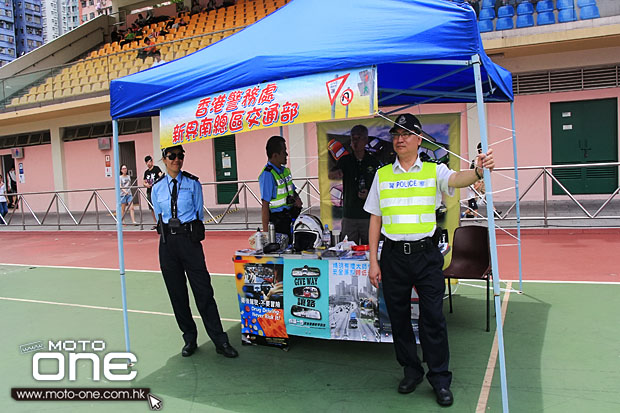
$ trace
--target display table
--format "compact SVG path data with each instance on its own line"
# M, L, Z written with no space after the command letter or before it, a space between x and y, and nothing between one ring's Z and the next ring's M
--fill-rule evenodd
M370 262L365 259L310 258L297 254L267 255L255 255L252 250L237 251L233 259L241 317L242 340L244 344L258 344L287 347L289 335L293 335L329 339L380 342L392 342L391 326L381 291L373 286L368 275ZM413 327L417 337L419 311L417 294L413 288L411 302ZM447 245L443 249L444 255L449 249Z

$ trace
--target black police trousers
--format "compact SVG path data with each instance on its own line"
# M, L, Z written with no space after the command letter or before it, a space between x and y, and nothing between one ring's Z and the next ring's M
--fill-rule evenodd
M183 333L183 338L186 343L197 342L197 328L192 316L189 303L189 296L186 281L186 274L194 296L195 301L208 335L217 347L228 341L227 335L223 330L209 274L206 267L204 254L201 242L192 242L187 234L179 234L173 235L169 234L165 244L160 241L159 248L159 254L160 266L178 326Z
M411 297L412 287L415 287L419 298L419 335L424 358L428 368L427 378L432 387L437 389L450 387L452 374L449 370L449 351L446 322L443 313L443 300L445 289L445 284L442 268L444 260L440 250L434 246L406 255L403 248L394 248L386 247L384 242L380 263L383 292L392 328L393 339L397 360L404 369L404 376L416 379L423 377L425 371L417 354L416 342L411 322Z
M270 212L269 222L273 223L276 233L287 234L289 237L289 243L292 243L291 232L291 228L292 218L289 210L283 210L283 211L272 213L274 212Z

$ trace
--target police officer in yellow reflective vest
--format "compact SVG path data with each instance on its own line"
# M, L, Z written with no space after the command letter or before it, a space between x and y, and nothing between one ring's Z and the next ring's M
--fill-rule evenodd
M291 221L298 216L302 206L302 202L295 190L290 170L286 167L287 157L286 142L284 138L280 136L273 136L267 141L266 148L268 162L259 177L259 183L262 201L262 207L261 214L263 231L268 231L268 226L269 222L273 223L277 233L286 234L291 236Z
M457 172L450 170L446 165L420 161L418 149L422 141L421 122L412 114L402 114L397 117L395 125L390 131L394 150L397 156L393 164L386 165L377 171L364 208L371 215L369 227L370 259L370 281L376 287L382 282L384 297L390 319L397 360L404 368L404 377L397 388L400 393L410 393L423 381L424 370L417 355L415 337L412 329L410 300L412 289L415 285L419 298L420 317L419 322L420 341L428 369L427 378L435 392L437 402L444 407L453 404L453 396L450 390L452 375L449 369L449 352L446 322L442 311L445 283L442 271L443 257L437 246L435 210L441 201L442 192L452 196L455 188L467 187L482 177L482 168L494 169L492 150L478 156L476 169ZM378 257L378 245L381 233L385 238L379 263Z

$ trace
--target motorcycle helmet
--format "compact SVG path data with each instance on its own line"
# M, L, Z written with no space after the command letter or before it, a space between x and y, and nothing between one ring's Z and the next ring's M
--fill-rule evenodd
M322 245L322 229L323 227L320 219L315 216L307 214L301 214L294 223L293 232L293 246L296 251L300 251L317 248Z

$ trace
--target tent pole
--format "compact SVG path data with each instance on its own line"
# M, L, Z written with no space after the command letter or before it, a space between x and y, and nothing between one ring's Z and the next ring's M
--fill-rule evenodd
M120 159L119 150L118 127L118 120L113 119L112 123L113 129L114 170L116 205L116 216L117 238L119 258L119 265L121 286L123 318L124 326L126 352L130 352L130 341L128 324L126 292L125 277L124 252L123 243L122 215L120 191Z
M500 367L500 374L503 412L509 412L504 348L503 331L503 323L500 296L500 279L498 267L498 262L493 201L493 192L490 171L487 169L483 169L486 190L487 214L491 261L495 309L496 317L496 331L498 343L498 352ZM479 55L472 56L476 94L476 98L480 128L481 141L483 153L488 152L487 125L483 96L481 73L481 64Z
M510 102L511 113L513 145L514 167L515 184L517 229L518 247L519 278L519 289L521 293L523 292L522 273L522 253L521 230L520 201L518 172L517 153L514 107L514 101Z

